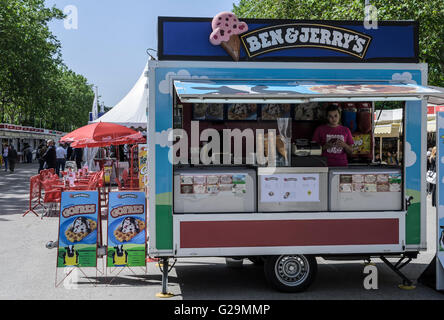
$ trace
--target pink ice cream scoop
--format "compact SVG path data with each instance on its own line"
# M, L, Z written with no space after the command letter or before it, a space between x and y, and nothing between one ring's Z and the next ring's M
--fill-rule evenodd
M237 35L242 33L248 31L248 27L246 23L239 21L233 13L229 12L221 12L214 17L212 21L212 27L213 31L210 36L210 42L214 45L220 45L222 41L228 42L232 34L233 35Z
M237 17L233 13L229 12L221 12L214 17L212 21L212 27L213 31L210 35L209 41L214 45L220 45L231 55L234 60L239 61L240 41L238 35L247 31L248 31L248 25L244 22L239 21Z

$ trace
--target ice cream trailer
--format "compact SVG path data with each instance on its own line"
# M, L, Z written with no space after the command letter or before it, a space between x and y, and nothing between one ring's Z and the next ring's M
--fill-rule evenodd
M378 29L366 29L360 21L295 21L238 19L232 13L222 13L212 18L158 17L158 60L149 61L149 99L148 122L149 164L149 256L163 259L164 290L166 294L169 259L196 257L248 258L258 264L263 264L267 281L278 290L292 292L305 290L314 279L317 269L316 258L333 259L381 259L401 277L405 286L413 283L399 270L427 248L426 211L426 154L427 98L440 92L427 86L427 65L418 61L418 23L411 21L379 22ZM346 167L329 167L319 145L312 141L313 131L325 120L325 107L331 104L339 105L342 111L342 125L348 127L353 136L353 150ZM390 166L374 162L374 142L375 112L387 107L397 101L403 110L400 163ZM393 265L387 258L400 259Z

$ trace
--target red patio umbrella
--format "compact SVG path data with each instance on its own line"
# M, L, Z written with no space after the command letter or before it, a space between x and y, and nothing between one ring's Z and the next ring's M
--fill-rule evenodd
M104 122L98 122L81 127L64 136L60 140L61 143L71 143L72 148L99 147L103 147L113 145L129 144L144 143L146 140L141 133L126 127L117 124ZM117 171L115 175L119 175Z
M61 138L59 142L66 143L73 143L72 147L84 147L88 146L93 147L107 146L115 144L119 144L134 143L143 139L143 137L141 133L134 130L118 124L103 122L99 122L84 126L69 133Z
M136 132L138 133L110 140L106 139L101 141L97 141L93 139L86 139L78 140L72 143L71 147L75 148L96 147L103 147L113 145L131 144L146 143L146 139L140 132Z

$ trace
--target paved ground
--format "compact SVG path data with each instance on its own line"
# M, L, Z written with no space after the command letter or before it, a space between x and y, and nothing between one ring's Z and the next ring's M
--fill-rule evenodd
M56 250L49 250L44 247L48 240L56 240L58 232L58 218L47 218L41 219L29 214L25 217L20 216L27 209L28 197L29 177L37 172L37 165L19 164L16 173L10 174L0 170L0 231L1 236L0 257L1 261L0 284L0 299L158 299L155 294L161 292L161 273L154 263L149 263L147 269L134 269L135 274L125 271L113 280L113 275L97 273L98 281L93 285L90 281L95 282L96 270L86 269L86 277L81 273L78 283L63 283L55 289L56 273ZM334 262L318 259L319 266L317 279L307 292L300 294L285 294L274 291L265 282L262 268L245 261L243 268L227 268L224 258L197 258L195 259L179 259L170 273L169 282L169 291L175 294L172 300L210 300L229 299L242 300L246 299L263 300L344 299L382 299L386 300L405 299L444 299L444 295L420 283L415 290L406 291L398 288L399 278L380 261L375 260L379 273L378 290L367 291L363 287L363 261L349 262ZM428 203L429 251L420 254L419 258L402 269L410 279L417 279L434 256L434 240L435 210ZM58 270L57 280L61 281L64 275L62 270Z

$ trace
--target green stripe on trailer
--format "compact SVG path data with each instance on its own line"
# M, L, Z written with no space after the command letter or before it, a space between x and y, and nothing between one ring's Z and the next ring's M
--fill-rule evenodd
M406 197L413 197L413 198L407 212L406 219L406 245L415 245L420 244L421 238L421 203L420 199L421 193L415 190L407 189L406 192Z
M173 250L173 228L172 205L162 205L156 204L156 248L159 250Z

